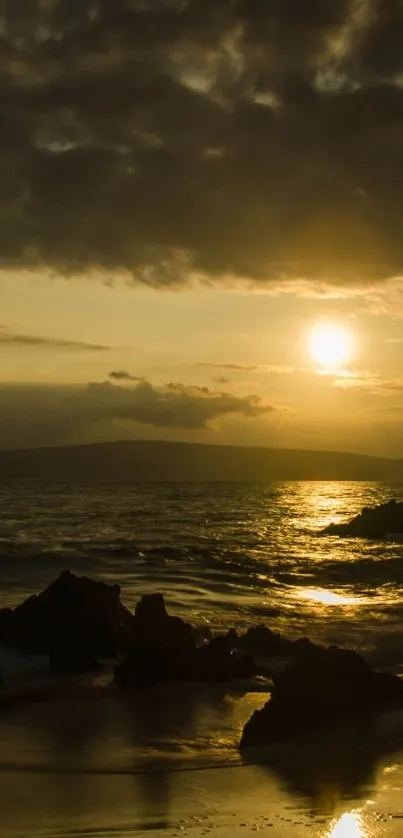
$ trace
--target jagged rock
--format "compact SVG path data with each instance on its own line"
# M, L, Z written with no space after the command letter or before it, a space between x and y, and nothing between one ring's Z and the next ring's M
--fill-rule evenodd
M146 645L161 645L172 650L179 649L189 653L193 652L195 648L195 641L192 626L178 617L170 616L167 612L163 595L158 593L143 596L136 606L134 620L131 627L136 641Z
M131 620L130 612L120 602L120 586L110 585L84 577L77 577L68 571L64 572L41 593L30 597L13 611L10 620L8 644L21 652L44 654L48 653L51 657L51 666L54 671L74 671L77 665L78 671L83 671L86 660L91 670L100 657L116 657L122 631L126 630Z
M319 647L307 638L301 638L295 641L287 638L261 624L250 628L243 634L238 634L234 629L230 630L226 636L228 642L233 649L242 652L248 659L253 661L256 673L271 678L274 673L284 669L287 664L302 660L314 650Z
M168 616L163 595L159 593L144 595L137 604L135 610L135 617L138 623L142 623L150 629L165 624Z
M368 713L377 708L403 704L403 682L396 676L374 672L363 658L354 652L333 647L325 649L305 644L303 653L300 659L275 676L271 698L261 710L255 712L244 728L240 748L262 745L288 738L318 728L328 727L341 720Z
M322 531L322 535L336 535L342 537L384 538L389 534L403 534L403 502L397 502L393 499L388 502L374 507L364 507L359 515L355 517L347 523L339 524L332 523Z
M179 618L167 614L163 594L151 594L142 597L136 607L135 614L132 620L127 648L122 660L115 668L115 677L118 684L123 687L152 686L161 683L168 683L184 679L196 650L192 627Z
M256 670L252 660L243 654L236 653L226 637L217 637L198 648L192 627L180 618L171 616L167 613L163 596L156 594L142 597L137 606L131 628L131 639L125 654L115 669L116 682L124 688L133 688L156 685L164 683L204 681L209 682L226 681L255 674Z
M284 639L279 633L274 632L264 625L257 625L248 629L247 632L238 639L239 648L243 649L254 656L270 658L286 655L290 653L291 641Z

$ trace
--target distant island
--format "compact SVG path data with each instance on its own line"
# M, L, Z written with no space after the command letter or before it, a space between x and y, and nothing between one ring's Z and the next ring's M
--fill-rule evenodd
M59 480L76 482L125 481L153 482L170 481L246 481L251 482L301 480L368 480L403 481L403 461L355 454L334 452L248 447L153 441L124 441L116 442L30 449L0 451L0 479L24 479L37 478L53 481Z

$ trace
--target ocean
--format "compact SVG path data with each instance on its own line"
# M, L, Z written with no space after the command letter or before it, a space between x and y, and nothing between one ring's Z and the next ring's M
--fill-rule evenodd
M402 612L403 544L398 542L376 542L320 536L320 530L331 522L345 521L365 506L403 497L403 484L352 482L315 482L259 484L128 484L56 485L31 481L0 483L0 580L2 605L14 605L43 588L64 568L121 585L123 602L132 608L144 592L163 591L169 609L193 622L224 630L262 622L291 636L308 635L314 639L343 644L393 653L393 641L400 638Z
M321 537L320 530L331 522L344 522L365 506L403 497L403 484L370 483L152 484L53 485L34 481L0 483L0 569L1 605L14 605L46 586L63 568L121 585L123 602L132 609L144 592L163 591L170 612L215 630L246 627L262 622L292 638L305 635L321 642L343 644L363 652L373 664L403 674L403 634L402 621L403 543ZM116 695L107 672L93 679L51 680L43 660L21 660L0 652L0 670L12 676L20 688L40 690L36 697L0 718L0 806L7 836L113 836L165 829L168 835L191 835L213 834L216 828L240 828L245 820L252 831L273 822L273 836L300 835L330 836L333 821L371 804L374 808L365 812L366 824L376 817L376 829L350 835L382 835L382 818L398 817L403 781L403 732L379 750L364 755L352 782L350 769L335 780L332 758L332 782L337 791L332 803L295 776L295 753L278 772L243 764L236 748L244 721L267 700L267 687L189 688L159 690L131 699ZM249 788L250 801L259 799L260 812L247 815L238 799L241 788ZM346 744L345 761L357 760ZM271 806L261 804L265 791Z

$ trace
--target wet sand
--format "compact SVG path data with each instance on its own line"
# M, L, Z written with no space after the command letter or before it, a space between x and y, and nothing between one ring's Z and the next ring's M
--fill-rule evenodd
M313 836L324 838L403 838L403 712L383 717L376 729L356 726L290 744L274 746L243 761L236 748L242 726L254 708L264 703L267 693L191 690L150 692L128 699L95 684L95 694L85 685L71 682L64 695L55 695L23 705L0 717L0 834L12 838L123 838L139 834L191 838L245 836L258 831L276 838Z
M253 766L172 773L157 773L145 777L122 775L44 775L28 773L2 773L0 782L1 820L0 833L11 838L83 837L124 838L137 834L163 835L167 838L214 836L228 838L232 835L244 836L258 831L276 838L315 836L319 838L400 838L403 834L403 752L397 761L380 767L376 781L367 795L349 799L331 799L335 790L330 789L327 804L310 801L287 791L270 770Z

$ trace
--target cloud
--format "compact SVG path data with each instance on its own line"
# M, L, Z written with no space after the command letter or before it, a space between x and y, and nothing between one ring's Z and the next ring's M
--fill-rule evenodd
M120 386L109 382L92 383L87 386L0 385L0 448L35 446L93 439L99 427L104 429L106 438L113 437L114 423L124 423L128 434L144 426L165 431L201 431L209 428L214 421L226 416L236 415L252 419L266 416L274 411L274 407L263 402L256 396L239 397L230 393L218 393L205 388L191 387L181 384L174 384L158 387L143 379L133 386Z
M403 241L400 222L403 212L403 168L400 161L403 136L403 8L396 0L203 0L141 0L93 0L92 4L67 0L44 2L8 2L2 12L0 54L0 265L6 268L62 271L65 275L98 272L110 277L124 271L135 281L160 288L180 285L196 278L214 282L248 278L266 285L302 279L344 286L366 284L403 274Z
M235 371L244 372L248 372L255 371L261 368L259 365L254 365L231 363L211 363L207 362L197 364L198 367L203 368L210 369Z
M333 386L342 389L352 389L368 391L374 394L378 394L389 395L394 393L403 391L403 378L384 379L379 376L364 372L352 374L348 376L337 378L333 381Z
M272 374L289 374L295 372L295 368L284 365L255 365L232 363L200 363L196 365L202 368L240 372L262 372Z
M257 396L239 397L229 393L216 393L205 388L191 387L178 383L170 383L161 388L153 386L149 381L142 380L133 388L115 386L109 383L91 384L85 394L85 405L90 415L123 419L164 428L200 429L208 427L209 423L218 417L228 414L238 414L253 418L265 414L274 409L264 404Z
M4 331L0 326L0 344L12 345L17 347L22 346L57 349L85 350L94 351L108 351L111 347L104 345L64 339L22 334Z
M108 376L111 380L120 381L124 381L139 382L145 379L141 377L132 375L128 372L121 370L116 371L111 371Z

